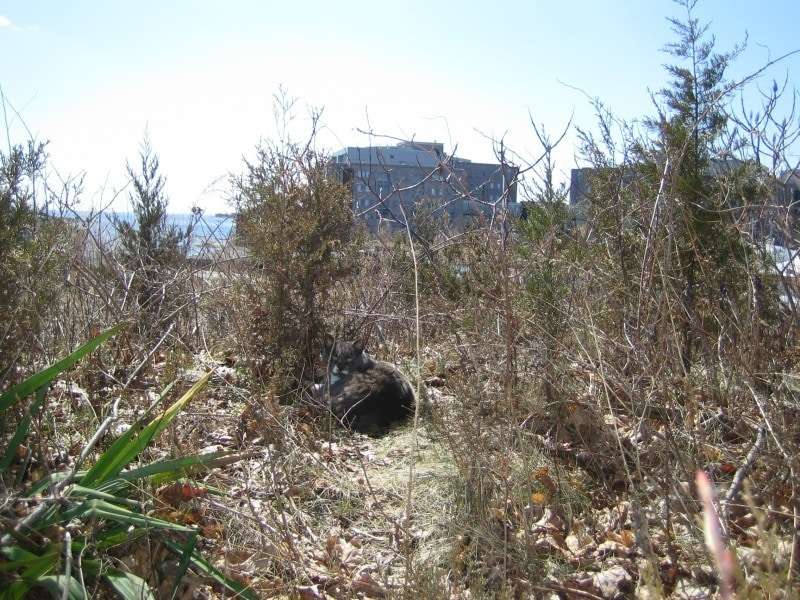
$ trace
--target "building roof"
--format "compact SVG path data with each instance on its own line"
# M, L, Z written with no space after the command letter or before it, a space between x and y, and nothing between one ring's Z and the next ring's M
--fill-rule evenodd
M782 183L796 187L800 187L800 169L790 170L787 169L781 174L780 179Z
M432 168L439 164L442 155L434 151L410 147L396 146L375 146L371 147L348 147L333 154L337 162L341 162L353 164L371 164L391 166L416 166Z

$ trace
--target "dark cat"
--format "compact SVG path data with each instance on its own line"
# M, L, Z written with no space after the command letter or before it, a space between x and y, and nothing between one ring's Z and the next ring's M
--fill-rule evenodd
M408 380L392 364L372 359L358 342L335 341L328 339L321 358L329 365L326 381L316 387L317 393L327 400L328 407L339 422L357 432L375 434L384 432L393 424L404 420L412 414L414 405L414 393Z

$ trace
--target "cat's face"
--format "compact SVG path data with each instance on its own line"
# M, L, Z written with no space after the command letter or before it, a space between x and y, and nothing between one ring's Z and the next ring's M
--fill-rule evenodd
M365 352L362 346L357 342L351 342L328 339L321 355L323 362L329 363L331 375L338 377L342 377L354 371L362 370L370 365L370 361L369 357Z

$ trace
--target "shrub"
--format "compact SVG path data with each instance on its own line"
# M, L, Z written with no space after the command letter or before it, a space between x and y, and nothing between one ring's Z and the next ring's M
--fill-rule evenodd
M166 181L160 170L159 159L146 137L140 151L140 162L138 172L129 163L126 168L134 190L129 196L133 217L132 222L116 217L114 222L119 237L117 253L123 266L131 273L129 292L134 300L139 331L146 339L162 333L179 315L186 293L183 287L186 278L178 276L180 269L184 267L193 227L191 222L184 231L169 222L167 213L169 202L164 189Z
M237 208L236 230L239 242L246 248L254 267L243 285L251 318L246 343L253 357L253 372L260 380L276 376L291 387L309 377L317 356L322 333L331 316L331 294L336 283L355 271L359 237L356 231L348 189L337 180L325 157L313 151L310 144L303 146L288 143L283 147L264 145L258 148L255 159L246 162L244 175L232 179L233 195Z
M58 281L64 261L64 247L68 237L66 228L62 222L48 214L50 206L42 185L47 158L45 144L29 142L26 146L14 146L7 155L0 151L0 349L0 382L7 378L11 368L30 350L41 346L39 335L45 313L54 305L59 290Z

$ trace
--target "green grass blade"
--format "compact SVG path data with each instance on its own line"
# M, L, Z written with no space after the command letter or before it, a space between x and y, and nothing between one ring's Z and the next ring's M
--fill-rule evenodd
M46 508L42 514L38 515L39 518L35 521L29 524L27 528L23 529L21 533L26 534L28 530L33 531L40 531L57 523L58 523L61 518L61 508L60 504L52 504Z
M23 568L19 576L22 581L15 586L11 586L1 598L19 598L18 593L26 593L31 588L36 586L40 580L58 564L58 558L62 548L60 544L50 544L42 555L36 554L15 546L0 548L0 555L15 563L18 568Z
M35 587L41 587L47 590L55 600L63 597L64 586L68 587L67 599L72 600L85 600L86 598L81 585L73 576L66 579L64 575L48 575L37 578L33 583Z
M115 444L105 453L111 456L107 459L101 456L103 467L97 470L93 469L81 480L81 484L87 487L94 486L116 476L159 434L166 428L179 412L207 383L213 374L209 372L194 384L187 392L160 415L156 417L136 435L126 438L125 443L119 445Z
M65 358L51 366L33 375L21 383L9 389L0 396L0 413L18 401L26 397L39 388L47 384L64 371L70 368L85 356L95 350L98 346L117 333L123 325L117 325L107 330L83 345Z
M28 596L28 593L33 585L23 580L14 582L7 588L6 588L0 596L0 599L5 600L21 600Z
M154 438L164 430L189 401L191 401L198 392L204 388L212 376L212 372L208 372L195 383L182 397L166 410L158 417L154 418L152 422L144 429L146 431L151 428L153 432L149 439Z
M145 478L154 478L158 476L158 483L179 478L191 473L197 467L213 467L224 464L229 464L231 456L236 454L236 450L228 450L160 461L122 473L120 477L128 481L133 481Z
M142 528L161 529L192 534L196 533L195 529L157 518L134 512L102 500L89 500L63 514L64 519L80 518L84 520L92 518L110 520L125 525Z
M111 528L107 533L104 528L103 534L97 536L94 541L96 550L100 551L107 550L116 546L130 543L148 534L148 530L144 529L136 529L132 530L128 527L120 527Z
M116 471L118 464L122 464L122 468L124 468L126 456L126 450L131 447L132 443L143 428L143 423L136 423L125 432L102 454L98 460L86 473L80 480L81 484L85 486L89 486L106 480L114 475L108 475Z
M192 556L195 550L198 537L196 533L194 536L189 536L186 542L182 548L182 552L177 571L171 597L174 600L180 586L182 580L191 561Z
M219 584L234 593L237 598L242 598L246 600L258 600L258 597L252 589L226 576L198 554L194 552L191 556L190 562L192 567L198 572L211 578ZM181 553L183 549L179 545L169 540L165 540L165 543L169 549L176 553Z
M45 398L47 390L46 386L41 386L36 393L36 399L27 410L25 415L18 424L14 434L7 447L4 455L0 461L0 475L9 467L15 456L18 448L27 435L33 418L36 414L41 406Z
M61 548L59 545L51 545L41 556L15 546L7 546L0 548L0 555L10 562L0 564L3 567L0 572L12 572L21 568L23 570L19 574L20 580L14 582L5 589L0 597L4 599L19 599L27 597L30 590L41 583L46 583L46 574L54 569L58 561Z
M29 496L35 496L44 493L47 489L65 479L70 473L61 470L60 472L53 473L43 477L31 485L26 494Z
M100 482L106 481L122 470L133 458L128 459L128 450L134 445L133 441L144 428L145 420L140 420L123 433L103 454L93 466L80 480L83 486L95 485ZM172 389L174 381L164 389L159 397L158 402L160 403Z
M58 549L53 550L43 555L38 555L17 546L5 546L0 549L0 556L2 556L9 562L4 562L0 563L0 573L7 572L13 572L20 568L31 569L35 574L41 566L49 566L57 559Z
M106 578L111 586L123 600L155 600L155 597L145 580L133 574L115 569L110 569L104 573Z
M76 500L81 498L105 500L113 503L126 505L136 509L142 506L140 502L133 500L111 493L92 488L88 488L75 484L69 488L69 496L71 500Z
M145 580L129 572L115 568L109 567L106 560L83 559L81 563L82 570L85 576L96 579L104 576L111 588L124 600L155 600L155 596Z

